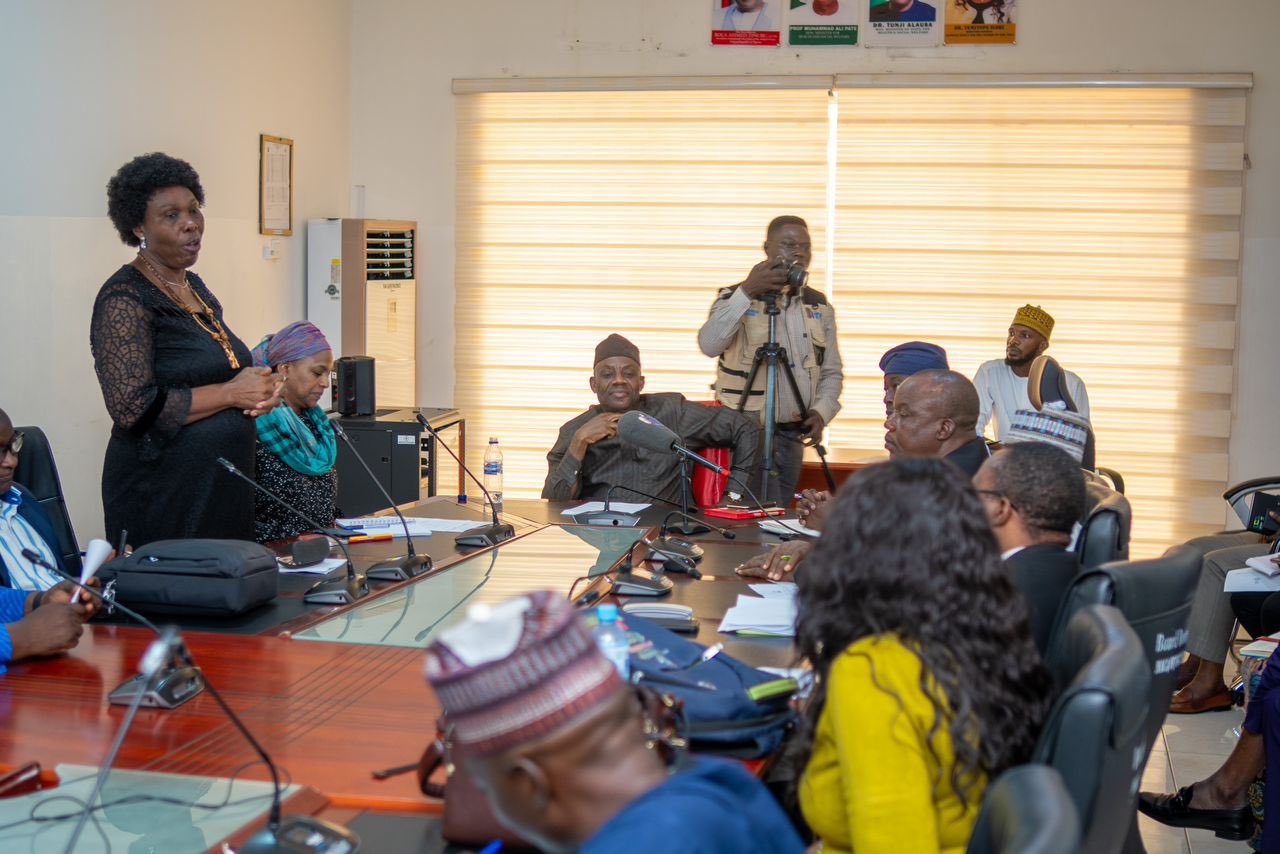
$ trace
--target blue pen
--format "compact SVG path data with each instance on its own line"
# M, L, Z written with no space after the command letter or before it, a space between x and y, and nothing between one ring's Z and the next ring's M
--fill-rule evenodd
M480 852L480 854L498 854L502 847L502 840L494 840L484 847Z

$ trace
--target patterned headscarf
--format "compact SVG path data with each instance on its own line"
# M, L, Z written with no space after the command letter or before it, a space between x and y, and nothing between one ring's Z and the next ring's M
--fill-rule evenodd
M300 473L313 476L324 475L333 468L336 460L336 440L332 426L325 414L318 406L312 407L299 416L288 403L282 402L271 411L254 419L259 445L280 458L284 463ZM309 321L299 321L290 324L273 335L266 335L253 351L254 365L274 369L283 364L288 364L331 348L323 333Z
M282 364L287 364L317 353L332 349L322 331L309 321L298 321L288 325L275 334L267 334L252 352L255 366L275 368Z

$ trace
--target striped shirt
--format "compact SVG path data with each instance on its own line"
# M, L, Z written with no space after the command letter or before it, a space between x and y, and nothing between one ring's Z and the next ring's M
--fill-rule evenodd
M48 563L56 565L58 560L51 547L19 512L23 497L19 490L11 488L0 497L0 559L8 573L12 588L30 591L45 590L51 588L61 580L58 576L34 564L23 556L23 549L29 549L37 553Z

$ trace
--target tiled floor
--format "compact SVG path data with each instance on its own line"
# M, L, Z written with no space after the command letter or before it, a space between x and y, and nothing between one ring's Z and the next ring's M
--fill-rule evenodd
M1169 792L1202 779L1218 768L1234 746L1236 738L1235 730L1244 718L1241 709L1187 716L1171 716L1166 720L1161 738L1157 740L1145 771L1142 787L1145 791ZM1221 840L1208 831L1170 828L1140 816L1140 830L1148 854L1215 854L1219 852L1239 854L1249 851L1247 843Z

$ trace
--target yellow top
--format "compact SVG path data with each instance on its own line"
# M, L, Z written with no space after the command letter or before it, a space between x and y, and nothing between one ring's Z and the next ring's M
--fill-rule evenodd
M934 718L934 707L920 686L922 661L892 634L856 640L833 662L828 677L826 702L817 723L812 752L798 791L801 810L816 835L824 841L824 852L895 852L964 854L987 780L984 775L968 794L970 806L963 806L950 783L955 756L946 722L933 737L934 752L926 746Z

